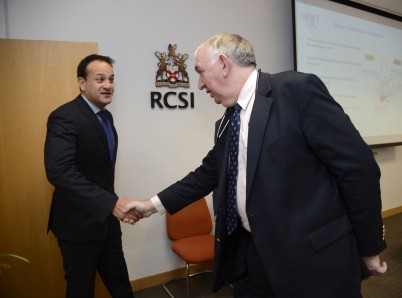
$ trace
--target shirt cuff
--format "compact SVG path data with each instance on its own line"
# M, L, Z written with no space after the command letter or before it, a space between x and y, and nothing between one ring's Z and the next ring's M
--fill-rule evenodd
M160 200L158 196L156 195L150 199L152 203L156 209L159 213L160 214L162 215L166 213L166 210Z

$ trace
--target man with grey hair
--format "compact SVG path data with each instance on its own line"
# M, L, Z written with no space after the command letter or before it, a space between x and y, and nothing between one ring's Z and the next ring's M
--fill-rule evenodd
M198 168L149 200L134 202L128 205L147 217L154 213L167 211L172 214L213 191L213 202L216 219L215 244L214 290L247 277L251 297L360 297L361 280L371 275L385 274L387 264L380 261L379 254L386 246L381 216L380 171L371 151L339 104L332 98L322 81L315 75L290 71L274 74L257 72L253 47L247 40L236 34L217 34L201 44L196 50L195 69L199 75L198 87L205 90L217 103L227 107L225 114L216 126L215 143Z

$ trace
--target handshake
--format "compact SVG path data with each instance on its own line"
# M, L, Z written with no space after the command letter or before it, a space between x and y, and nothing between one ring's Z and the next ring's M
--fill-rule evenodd
M128 198L119 198L117 201L112 213L116 217L122 222L130 224L134 224L142 218L146 218L157 212L157 211L150 199L141 201Z

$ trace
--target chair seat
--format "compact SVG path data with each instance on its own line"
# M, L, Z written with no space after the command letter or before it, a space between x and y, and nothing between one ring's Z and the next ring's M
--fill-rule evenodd
M214 235L199 235L195 236L177 240L172 243L172 250L184 260L185 262L195 264L215 259L213 250L214 242Z
M212 219L205 197L193 202L177 212L173 214L166 213L166 222L168 238L172 240L172 251L186 263L186 296L189 298L189 288L190 266L192 264L200 264L214 260L214 250L215 238L212 234ZM167 282L163 286L170 297L174 297L167 287L166 285L171 282Z

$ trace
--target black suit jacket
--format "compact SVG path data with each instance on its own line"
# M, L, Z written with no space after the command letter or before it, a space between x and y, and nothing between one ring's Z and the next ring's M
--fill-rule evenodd
M82 97L78 96L77 98L63 105L51 113L48 119L45 147L45 166L48 179L55 188L50 212L48 229L52 230L58 239L76 242L98 240L108 235L121 235L119 220L112 215L112 211L118 198L114 192L114 174L115 164L109 157L106 135L98 118ZM112 115L107 112L114 131L116 143L114 155L116 157L117 145L117 135L113 125Z
M358 297L356 290L360 285L362 275L361 256L374 256L386 247L382 233L380 186L380 171L371 152L348 117L330 95L323 83L316 76L293 72L286 72L273 75L262 73L259 79L258 88L250 120L247 153L246 209L253 237L267 274L278 297ZM214 290L232 280L234 269L231 262L242 268L245 251L232 252L242 248L226 236L225 215L228 153L227 136L225 131L213 148L203 160L201 166L181 180L158 194L168 213L174 213L193 201L214 191L214 208L216 212ZM233 261L228 258L229 254L234 256Z

